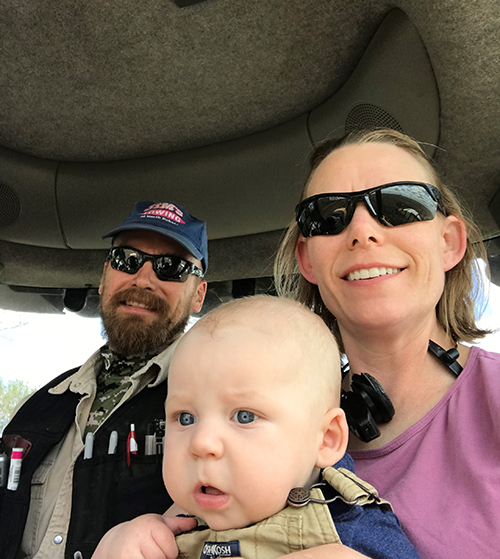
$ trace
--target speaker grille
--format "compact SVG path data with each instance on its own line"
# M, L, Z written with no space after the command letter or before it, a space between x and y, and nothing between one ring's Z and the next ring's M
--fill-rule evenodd
M346 134L356 130L364 129L385 128L389 128L404 133L403 129L395 118L382 108L372 104L362 103L361 104L355 105L349 112L346 118L345 125L345 132Z
M19 200L13 189L2 183L0 183L0 227L7 226L11 224L19 217L21 208Z

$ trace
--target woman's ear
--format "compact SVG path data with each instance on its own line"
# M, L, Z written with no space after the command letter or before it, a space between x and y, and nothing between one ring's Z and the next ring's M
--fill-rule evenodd
M443 258L444 270L445 272L456 266L463 259L467 246L467 237L465 225L463 221L454 215L450 215L445 218L443 222L442 232L443 244Z
M324 414L322 425L322 435L316 463L316 467L321 468L332 466L342 458L346 452L349 435L348 427L344 411L340 408L333 408Z
M304 278L308 281L313 284L318 284L309 257L308 249L308 245L306 239L302 236L300 236L297 242L295 251L296 257L300 271Z

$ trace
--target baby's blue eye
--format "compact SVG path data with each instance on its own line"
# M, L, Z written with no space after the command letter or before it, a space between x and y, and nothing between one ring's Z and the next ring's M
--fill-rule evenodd
M187 426L192 424L196 422L196 419L192 414L185 412L179 414L178 419L179 424L183 426Z
M233 420L241 424L248 424L256 420L258 417L257 415L251 412L245 410L241 410L236 412L233 416Z

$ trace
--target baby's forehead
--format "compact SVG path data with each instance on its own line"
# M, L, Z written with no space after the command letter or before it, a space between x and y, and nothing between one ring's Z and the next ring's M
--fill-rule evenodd
M197 384L201 376L204 380L210 378L212 382L218 384L226 382L226 377L217 376L217 371L231 370L226 389L231 389L236 376L241 384L257 393L262 389L266 391L277 387L282 384L297 387L312 399L312 393L321 392L321 398L326 397L340 382L340 357L334 338L323 323L313 314L313 320L308 320L310 315L300 312L284 314L281 305L277 313L263 312L251 313L251 308L244 308L242 312L232 312L240 309L235 304L229 311L218 314L209 313L192 327L182 338L175 352L170 371L170 381L177 389L188 390L186 386L191 383ZM256 382L255 386L250 385L253 378Z
M275 351L290 351L291 345L293 353L299 353L302 358L314 360L318 356L327 356L333 358L339 356L337 345L333 336L322 320L309 309L296 301L268 296L256 296L233 301L216 308L200 319L181 341L180 345L192 345L194 338L198 344L210 339L223 340L231 337L237 342L248 341L246 347L250 348L252 344L261 344L274 346ZM218 351L215 346L212 351Z
M228 317L215 323L205 322L196 324L184 337L182 344L190 347L203 345L204 351L209 353L223 351L225 343L232 344L234 348L243 348L250 352L271 347L277 352L286 352L289 345L296 347L304 345L303 351L307 350L307 345L296 332L292 331L286 327L286 323L278 320L261 320L253 317L245 319L245 317Z
M303 380L309 384L312 374L320 375L319 364L325 359L331 361L331 355L323 355L324 345L320 346L313 340L294 335L282 323L254 320L244 320L242 316L236 319L218 322L216 326L197 324L185 335L175 356L173 366L185 370L195 353L203 356L204 362L210 361L218 364L222 360L236 368L243 366L245 370L252 370L256 367L273 367L268 381L288 379ZM205 374L200 371L192 370L191 374ZM337 347L333 346L334 353Z
M184 337L180 344L193 343L195 338L197 343L203 343L210 339L222 340L232 338L240 342L247 341L246 347L260 343L273 346L276 351L290 351L290 345L305 358L313 359L320 353L338 354L337 346L333 336L320 318L307 308L294 301L269 297L256 296L245 300L236 301L223 305L204 316ZM212 351L217 351L215 344Z

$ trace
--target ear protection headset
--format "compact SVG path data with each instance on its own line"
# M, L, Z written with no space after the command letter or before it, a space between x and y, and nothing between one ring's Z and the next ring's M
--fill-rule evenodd
M350 430L363 442L368 442L380 436L379 424L386 423L391 420L395 412L392 402L378 381L368 373L352 374L351 391L341 391L341 406L345 413ZM457 361L459 354L457 346L447 351L430 339L428 349L435 356L458 377L462 371L462 367ZM342 366L343 378L349 371L349 364Z

